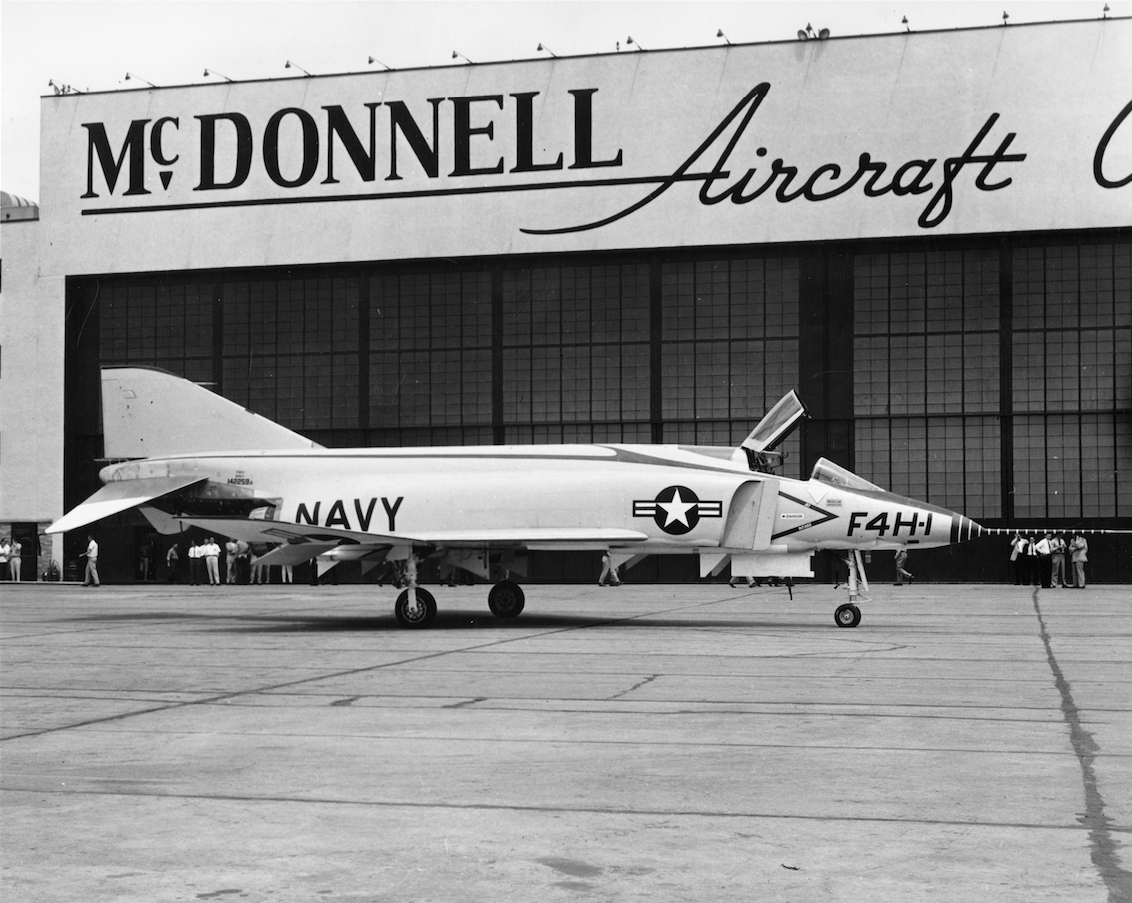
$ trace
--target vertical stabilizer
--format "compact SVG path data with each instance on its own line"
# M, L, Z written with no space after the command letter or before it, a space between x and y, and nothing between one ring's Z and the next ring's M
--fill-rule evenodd
M103 369L101 379L104 456L113 459L128 459L222 451L279 450L320 448L318 444L197 384L160 369L143 367L109 367Z

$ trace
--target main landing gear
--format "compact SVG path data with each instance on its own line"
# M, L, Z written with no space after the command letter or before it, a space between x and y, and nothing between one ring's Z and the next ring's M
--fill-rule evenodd
M408 585L397 597L394 608L396 619L401 627L412 629L422 629L430 627L436 618L437 608L435 599L430 591L417 585L417 569L418 559L414 554L405 558L405 578ZM495 584L489 592L488 605L491 613L500 618L513 619L522 612L525 604L525 595L521 587L513 581L505 579Z
M423 588L411 587L401 592L397 598L394 609L396 618L400 626L415 629L430 627L435 618L437 611L435 599L429 591Z
M488 597L489 608L494 615L501 618L516 618L522 611L525 604L525 594L519 585L509 580L503 580L493 586Z

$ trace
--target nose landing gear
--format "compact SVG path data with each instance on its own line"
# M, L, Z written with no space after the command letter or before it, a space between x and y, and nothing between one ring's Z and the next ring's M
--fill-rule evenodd
M845 562L848 568L848 580L849 602L841 605L835 610L834 619L839 628L854 628L858 626L861 620L861 612L856 603L860 601L867 601L867 597L860 595L860 589L868 591L868 583L860 550L851 550L845 556Z
M838 627L848 628L858 626L861 619L861 611L857 606L851 603L846 603L838 607L835 612L834 619Z

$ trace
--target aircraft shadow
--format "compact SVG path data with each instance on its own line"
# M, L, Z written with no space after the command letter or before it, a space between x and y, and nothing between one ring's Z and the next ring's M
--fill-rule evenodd
M422 632L488 630L496 633L538 630L570 630L592 628L617 629L665 629L676 628L710 630L714 629L813 630L828 619L830 629L838 629L831 618L813 618L785 621L762 618L749 619L695 617L683 618L642 616L625 618L543 613L522 615L515 619L500 619L488 613L478 614L440 610L430 628ZM112 623L173 621L195 622L195 629L229 634L348 633L411 633L399 625L392 614L367 616L305 614L301 615L266 614L202 614L168 611L140 611L132 613L95 614L76 618L61 619L56 623Z

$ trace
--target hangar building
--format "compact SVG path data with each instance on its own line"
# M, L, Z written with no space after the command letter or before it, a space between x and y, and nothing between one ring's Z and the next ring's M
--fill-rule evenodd
M880 485L960 511L988 526L1128 527L1132 513L1132 19L1103 20L630 53L43 97L40 219L3 224L2 523L42 527L97 488L102 449L98 368L109 363L156 366L187 377L326 446L605 442L738 444L771 403L796 387L813 417L787 444L786 476L804 477L823 455ZM916 575L939 580L1006 580L1006 539L923 553ZM149 525L125 515L99 524L108 579L131 580ZM1091 568L1096 581L1132 581L1128 547L1115 537L1095 537ZM533 579L593 579L596 559L538 559ZM695 580L695 562L661 558L633 570L633 580ZM86 537L46 552L71 566Z

